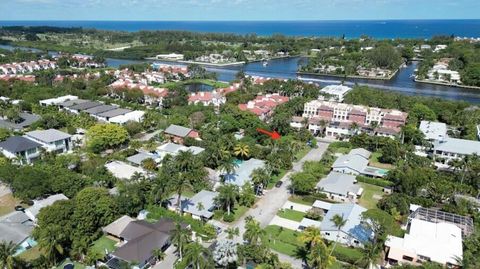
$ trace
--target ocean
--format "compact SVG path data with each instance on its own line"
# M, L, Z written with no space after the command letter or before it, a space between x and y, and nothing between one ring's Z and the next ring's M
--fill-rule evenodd
M266 36L276 34L281 34L289 36L341 37L352 38L357 38L363 35L379 39L406 38L428 38L439 35L452 35L464 37L480 37L480 20L380 20L358 21L340 20L342 21L0 21L0 26L47 26L92 28L106 30L126 31L130 32L144 30L179 30L201 32L247 34L255 34L261 36Z

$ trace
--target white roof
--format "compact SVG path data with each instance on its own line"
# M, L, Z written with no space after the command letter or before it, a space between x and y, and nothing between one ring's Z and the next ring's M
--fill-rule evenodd
M303 218L299 226L301 227L305 227L305 228L313 226L316 228L320 228L321 224L321 222L306 218Z
M34 202L33 206L30 207L25 210L26 214L30 217L32 217L36 218L36 217L42 208L49 206L53 204L57 201L64 200L68 200L68 198L63 194L55 194L57 195L52 195L44 199L39 200L35 200L32 202Z
M141 122L145 113L146 112L142 111L136 110L137 111L132 111L127 113L123 115L116 116L109 119L109 122L114 123L123 124L129 121L140 122Z
M414 212L419 208L421 208L421 206L416 204L410 204L409 208L410 212Z
M342 85L328 85L320 90L321 92L326 93L332 95L338 95L342 96L346 94L348 91L352 90L352 88Z
M441 141L435 143L434 148L436 151L440 151L459 154L462 155L471 155L475 154L480 155L480 141L469 140L453 138L448 137Z
M143 168L136 167L121 161L112 161L112 162L105 164L105 167L116 177L120 179L129 179L133 176L135 172L139 173L143 175L147 175L147 174L146 170L142 169Z
M425 136L427 140L441 140L447 137L447 126L445 123L428 121L421 121L419 128L422 133L424 133Z
M409 232L402 238L392 236L388 236L385 245L391 248L390 252L397 253L403 253L412 255L419 255L430 258L430 260L442 264L450 263L451 264L458 264L457 258L463 258L462 239L462 232L460 228L453 224L447 223L434 223L417 219L412 219Z
M41 141L45 143L50 143L54 142L71 138L71 135L67 133L54 129L50 129L46 130L37 130L29 132L26 133L26 137L35 139Z
M70 100L77 100L78 98L77 96L69 95L65 95L67 96L63 96L55 98L48 99L42 100L38 103L45 105L56 105L64 102Z
M254 170L258 168L264 168L266 163L262 160L252 158L248 160L244 161L238 165L233 173L224 175L224 179L225 183L229 183L234 184L241 187L242 186L247 182L250 182L251 175L253 171Z
M331 208L332 204L330 203L319 200L317 200L313 203L312 207L317 208L324 209L322 210L327 210L327 211Z

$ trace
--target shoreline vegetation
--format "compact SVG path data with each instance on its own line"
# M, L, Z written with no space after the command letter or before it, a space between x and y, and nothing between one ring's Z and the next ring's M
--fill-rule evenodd
M461 85L462 84L447 83L435 81L427 80L423 80L415 78L414 79L415 82L429 84L446 86L453 87L461 88L470 89L480 90L480 88L479 86Z

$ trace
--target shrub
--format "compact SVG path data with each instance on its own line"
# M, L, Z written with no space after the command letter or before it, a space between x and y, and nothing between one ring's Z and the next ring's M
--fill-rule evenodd
M359 182L361 182L378 186L383 187L388 187L393 186L393 182L386 180L376 178L372 178L363 176L357 176L356 179Z
M227 211L225 214L224 212L223 219L226 222L232 222L236 219L235 218L233 214L228 215Z

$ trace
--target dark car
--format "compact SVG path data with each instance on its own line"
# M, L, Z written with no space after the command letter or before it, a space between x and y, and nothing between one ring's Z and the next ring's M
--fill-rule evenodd
M282 186L283 182L284 181L278 181L275 185L275 187L279 188L280 187Z
M15 206L15 210L18 211L24 211L24 207L20 205L16 205L18 206Z
M70 263L66 264L63 266L63 269L74 269L74 264Z

